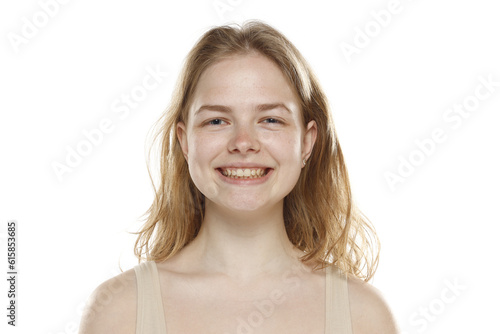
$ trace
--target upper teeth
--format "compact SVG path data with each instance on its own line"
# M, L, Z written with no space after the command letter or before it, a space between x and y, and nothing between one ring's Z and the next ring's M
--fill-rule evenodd
M248 168L244 169L230 168L221 168L222 170L222 174L226 176L233 177L258 177L263 176L265 172L265 168Z

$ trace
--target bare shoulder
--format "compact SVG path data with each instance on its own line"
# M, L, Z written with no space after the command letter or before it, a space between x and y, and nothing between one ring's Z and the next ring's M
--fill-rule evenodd
M80 325L79 334L121 333L126 334L131 334L135 333L136 319L137 298L135 269L130 269L100 284L93 292L89 298L83 313Z
M348 277L349 300L350 304L352 325L354 334L376 334L380 333L387 334L398 334L399 331L393 315L387 303L378 289L369 283L355 277Z

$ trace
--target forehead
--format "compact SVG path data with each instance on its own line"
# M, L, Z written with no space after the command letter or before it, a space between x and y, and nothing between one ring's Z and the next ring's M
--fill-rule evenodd
M297 95L294 89L279 67L272 61L266 57L258 53L251 53L249 54L232 56L219 61L213 64L206 69L201 76L194 93L190 110L197 110L202 104L219 104L238 107L263 104L268 103L282 103L295 109L300 103Z

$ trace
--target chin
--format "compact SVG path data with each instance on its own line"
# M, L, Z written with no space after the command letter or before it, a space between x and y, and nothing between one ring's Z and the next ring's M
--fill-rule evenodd
M254 212L264 209L265 205L264 203L254 203L244 202L246 203L242 203L239 205L225 205L225 207L233 211L243 212L247 213Z
M228 209L232 211L244 213L261 212L264 210L268 210L274 206L278 204L276 203L272 204L268 199L257 199L253 197L249 198L244 196L239 197L233 196L229 196L230 201L218 202L217 204L223 206Z

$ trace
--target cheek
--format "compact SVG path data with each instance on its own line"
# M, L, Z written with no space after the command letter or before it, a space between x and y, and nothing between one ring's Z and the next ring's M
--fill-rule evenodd
M300 138L296 134L280 133L281 134L272 135L268 136L265 141L266 147L272 149L273 153L276 157L279 157L281 161L294 161L300 158L301 154L301 143Z
M193 182L198 190L205 196L212 199L218 196L219 191L215 184L211 181L214 175L208 167L212 166L214 160L220 152L223 141L219 138L212 136L199 136L192 135L189 140L188 148L189 146L188 165L189 173Z
M205 165L211 161L217 154L218 151L219 153L222 145L224 145L224 142L220 136L214 136L194 134L190 137L189 144L189 163L194 166Z

